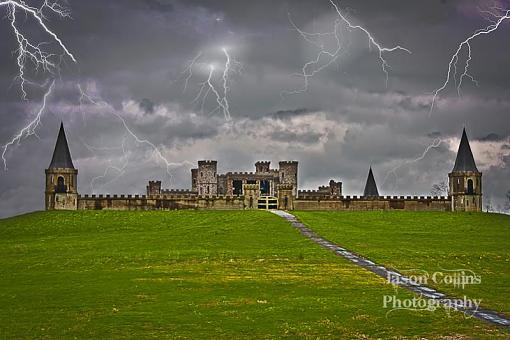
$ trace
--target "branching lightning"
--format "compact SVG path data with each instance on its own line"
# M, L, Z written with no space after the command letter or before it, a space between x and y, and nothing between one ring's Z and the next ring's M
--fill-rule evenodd
M18 74L16 78L20 80L20 86L23 100L27 98L26 84L33 84L33 82L27 79L26 74L28 60L33 64L35 72L42 70L53 75L59 72L59 67L62 56L66 56L76 63L76 59L56 33L55 33L45 24L44 20L46 19L44 11L48 11L65 18L70 17L70 12L56 1L45 0L39 8L27 5L23 0L16 1L12 0L0 0L0 7L6 7L9 21L18 45L16 50L17 58ZM17 21L17 11L24 13L35 20L41 29L45 32L59 45L63 52L59 55L45 50L44 47L50 43L44 42L37 43L28 38L21 30Z
M47 90L45 94L41 105L34 118L22 129L7 143L3 147L2 158L4 165L4 170L7 170L7 166L6 153L9 147L20 143L22 139L28 138L30 136L35 135L37 138L36 129L39 125L41 121L41 118L46 108L47 100L54 88L55 80L53 80Z
M41 117L45 111L47 99L54 89L55 83L54 77L60 72L60 64L65 55L74 62L78 61L55 32L49 28L45 22L46 18L45 12L53 13L63 18L70 18L70 12L56 0L44 0L40 7L29 6L24 0L0 0L0 7L5 7L7 10L7 17L10 23L11 28L17 43L16 54L16 61L18 72L15 79L19 80L22 100L26 100L28 95L26 85L36 85L40 87L46 87L48 83L40 85L31 80L27 77L29 61L33 66L32 73L44 72L50 74L53 79L47 89L43 98L41 106L34 119L27 125L23 128L3 147L2 158L4 165L4 169L7 170L6 152L10 146L20 143L22 139L32 135L37 136L36 129L39 125L41 121ZM39 28L52 39L48 42L35 42L23 32L18 17L20 13L35 20ZM52 42L56 43L63 52L58 54L47 50L48 45Z
M492 6L491 11L482 11L482 14L486 14L486 19L491 22L491 24L483 28L477 30L460 43L450 59L446 76L444 83L438 88L433 91L433 96L429 112L429 116L432 113L437 99L439 95L448 85L452 79L455 82L458 95L460 96L461 92L461 88L464 78L469 78L476 86L478 83L473 76L469 74L469 69L472 58L472 51L471 42L477 37L490 34L495 31L500 27L501 23L510 18L510 10ZM458 72L457 67L460 53L465 49L467 56L464 64L463 71L459 78L457 75Z
M225 56L225 63L221 77L221 86L216 86L214 80L214 75L216 68L213 63L208 65L208 75L206 80L199 83L199 89L196 95L192 101L192 104L200 103L202 112L204 109L205 103L210 93L213 93L216 104L217 104L214 109L210 111L210 114L220 111L222 112L226 121L231 122L230 104L229 99L231 76L233 73L242 73L242 64L233 58L231 56L226 48L222 48L222 51ZM185 91L187 89L188 83L193 74L193 67L196 65L202 65L205 63L197 63L198 59L203 55L201 51L194 59L192 59L183 73L186 74L184 89Z
M383 181L383 186L386 183L390 175L394 175L396 182L398 179L397 170L398 170L403 167L411 164L416 163L424 159L428 153L431 149L440 147L443 142L443 140L439 138L435 138L432 143L426 147L422 154L417 158L416 159L408 160L402 163L389 171L388 172L385 177Z
M293 28L300 34L303 39L316 47L319 51L315 58L305 63L300 71L297 75L303 79L303 86L299 89L281 92L282 99L287 95L303 93L308 91L309 83L309 79L319 72L338 60L341 54L345 52L339 35L338 28L342 24L350 30L357 30L365 34L368 39L368 45L369 49L376 48L382 71L385 75L387 87L389 77L388 70L390 66L383 55L388 52L403 51L411 54L411 51L406 48L399 45L392 47L386 47L379 43L367 29L362 26L351 23L340 10L338 6L333 0L329 0L335 11L338 17L331 32L319 33L309 33L302 30L294 23L289 14L289 20ZM333 37L335 41L335 47L331 50L327 50L322 42L323 37ZM321 63L325 57L327 59Z

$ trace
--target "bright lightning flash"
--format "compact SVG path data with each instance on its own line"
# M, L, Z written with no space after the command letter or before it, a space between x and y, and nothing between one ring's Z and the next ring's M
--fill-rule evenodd
M242 64L233 58L231 56L226 48L222 48L222 51L226 59L221 77L221 86L216 86L214 80L214 75L216 68L213 63L208 65L209 70L207 79L199 84L199 90L192 102L192 104L199 102L201 103L201 110L203 111L206 101L210 93L214 94L214 98L217 105L210 113L211 114L220 111L222 112L226 121L231 123L232 119L230 109L229 95L230 91L231 75L236 73L238 74L242 72ZM197 63L198 58L202 55L201 51L190 63L184 72L187 74L185 81L184 89L186 89L190 78L193 74L192 69Z
M16 78L19 79L23 99L27 98L26 84L35 84L26 78L27 68L27 62L29 61L33 64L35 72L42 70L53 75L59 72L59 66L63 56L67 56L75 63L76 59L59 37L46 25L45 21L46 17L44 13L46 11L57 15L64 18L70 17L70 12L56 1L45 0L39 8L27 5L24 1L20 0L16 1L12 0L0 0L0 7L7 7L7 17L9 21L18 45L16 50L17 58L18 74ZM48 42L35 42L23 33L17 20L18 11L22 13L36 21L41 29L47 34L59 45L63 52L60 54L49 52L43 48L49 44Z
M303 93L308 91L309 83L309 79L319 72L338 60L345 51L338 31L341 24L351 30L361 31L367 37L369 49L376 48L381 67L386 79L386 87L388 84L388 73L389 65L383 55L388 52L403 51L411 54L411 51L406 48L399 45L392 47L386 47L379 43L367 29L360 25L353 24L342 12L333 0L329 0L335 11L338 17L331 32L319 33L313 33L305 32L297 27L289 16L289 20L293 28L300 34L303 39L316 47L318 52L315 58L305 63L300 71L297 75L303 79L303 86L299 89L288 91L283 91L281 94L282 99L287 95ZM334 48L330 50L326 49L322 40L326 37L333 37L335 42Z
M491 22L491 24L483 28L477 30L458 45L456 51L451 57L449 63L445 81L441 86L433 91L433 96L429 112L429 116L432 113L437 99L439 95L449 84L452 78L456 85L457 92L459 96L464 78L471 80L475 85L479 84L469 72L470 63L472 59L472 51L471 42L476 38L481 36L490 34L498 29L503 21L510 19L510 9L504 9L497 7L492 7L490 11L482 11L482 14L486 15L487 19ZM460 54L464 49L467 54L466 60L464 62L463 71L459 77L457 75L457 66Z
M37 138L36 129L39 125L41 121L41 118L46 108L47 99L53 91L55 83L55 80L53 80L43 98L42 103L34 118L22 129L7 143L3 147L2 158L4 166L4 170L7 170L7 166L6 153L9 147L20 143L22 139L26 138L30 136L35 135Z

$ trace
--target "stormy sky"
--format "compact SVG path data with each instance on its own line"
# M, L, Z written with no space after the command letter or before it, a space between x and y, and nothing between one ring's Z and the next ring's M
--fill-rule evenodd
M349 29L340 19L329 1L159 0L68 0L72 18L62 18L49 14L46 21L77 59L77 64L64 57L58 75L28 69L26 75L43 86L28 85L28 99L22 100L15 52L17 44L4 8L0 8L0 143L8 143L36 114L48 85L45 79L56 79L36 135L27 137L6 150L7 169L0 172L0 217L44 208L44 169L49 165L60 121L64 122L75 166L78 170L79 193L143 193L148 180L161 179L164 187L190 188L190 170L199 159L218 159L219 171L253 171L255 160L270 160L275 168L279 160L299 160L299 187L312 190L332 179L343 181L345 195L361 195L370 164L382 195L429 195L433 184L445 181L454 161L463 126L467 129L478 168L483 172L484 202L502 206L510 184L510 58L510 20L503 22L497 31L473 40L469 74L476 78L477 85L465 78L459 95L452 80L442 93L429 114L433 91L444 83L451 57L460 42L480 28L489 26L491 17L483 10L496 6L510 9L510 1L392 0L339 1L339 9L354 24L364 26L383 47L403 46L413 53L398 51L383 53L389 66L387 83L376 49L361 30ZM309 79L307 92L287 94L304 88L303 78L298 76L304 64L316 58L320 47L332 51L338 45L341 49L336 60ZM231 58L227 95L232 121L227 121L211 90L203 101L200 92L214 66L210 84L223 92L223 72L227 62L224 47ZM38 41L50 41L30 18L21 16L24 31ZM330 34L301 36L291 22L307 33L332 33L336 21L338 41ZM465 48L459 55L458 65L464 65L467 56ZM44 47L62 53L53 42ZM323 54L318 65L329 62ZM423 155L429 144L437 145Z

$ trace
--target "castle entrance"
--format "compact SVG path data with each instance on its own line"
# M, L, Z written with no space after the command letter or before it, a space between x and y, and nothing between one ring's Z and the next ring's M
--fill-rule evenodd
M260 196L258 200L257 208L267 210L278 209L278 201L277 197L269 196Z

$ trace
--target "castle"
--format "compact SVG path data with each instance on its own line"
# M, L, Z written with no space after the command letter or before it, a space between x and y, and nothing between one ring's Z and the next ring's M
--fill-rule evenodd
M424 211L482 211L482 173L477 169L465 130L464 129L453 169L449 174L449 189L448 196L380 196L373 173L370 166L363 196L342 196L342 183L330 180L329 185L320 187L316 190L298 190L298 161L280 161L278 169L271 169L269 161L260 161L255 164L255 172L230 172L223 174L217 174L217 161L207 160L198 161L198 167L191 170L191 190L162 189L160 181L150 181L145 195L78 195L77 180L78 171L73 164L63 125L61 123L52 159L46 173L45 205L47 210L162 210L185 209L268 209L299 210L397 210Z

